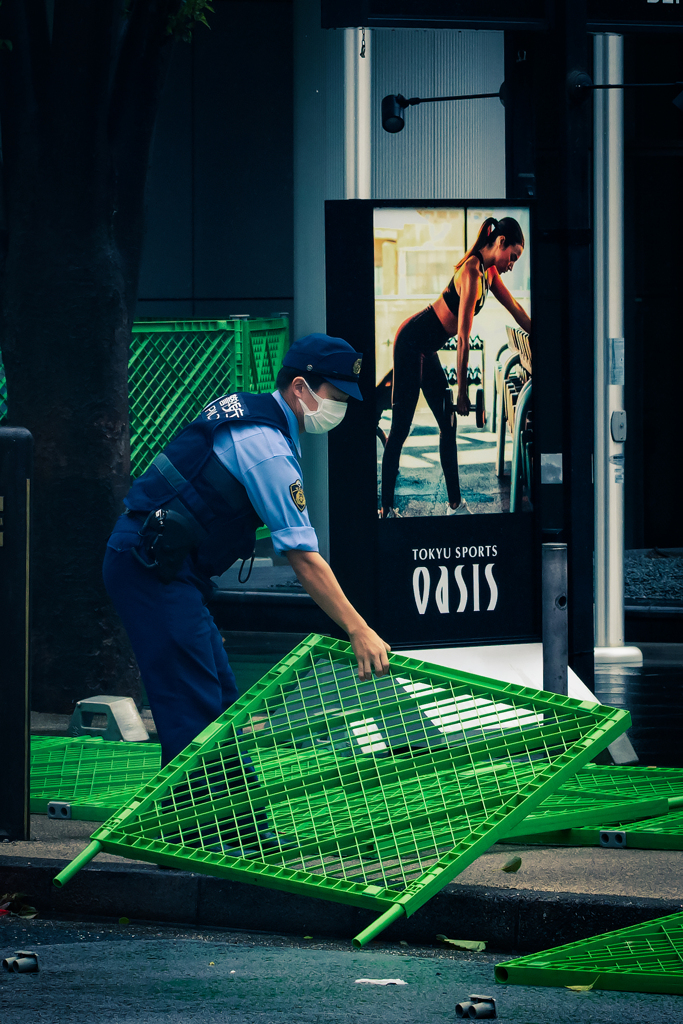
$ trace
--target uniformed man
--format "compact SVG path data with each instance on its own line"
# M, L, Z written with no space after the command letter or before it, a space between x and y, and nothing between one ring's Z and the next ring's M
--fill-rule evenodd
M302 585L318 604L349 636L362 680L388 671L387 647L347 600L330 568L318 552L317 536L309 521L299 460L299 432L324 433L342 422L349 398L363 400L357 383L362 357L344 340L314 333L294 343L285 357L273 395L230 394L212 401L154 460L149 469L134 482L124 501L127 510L119 519L108 542L104 565L104 583L125 625L141 671L162 748L162 765L167 763L238 698L237 686L218 630L204 603L212 589L211 578L222 574L235 561L253 554L256 528L262 522L269 527L275 551L285 554Z

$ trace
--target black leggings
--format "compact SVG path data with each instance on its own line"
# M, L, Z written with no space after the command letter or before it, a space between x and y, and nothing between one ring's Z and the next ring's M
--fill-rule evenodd
M461 499L457 459L455 411L452 402L452 394L437 352L447 339L446 333L431 305L414 315L399 328L394 345L394 357L391 430L385 448L382 464L382 506L386 513L394 504L394 493L402 447L409 433L421 389L438 424L440 433L440 459L450 504L459 504Z

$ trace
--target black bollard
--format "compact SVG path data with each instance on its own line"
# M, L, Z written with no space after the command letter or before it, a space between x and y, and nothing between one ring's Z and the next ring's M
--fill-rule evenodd
M0 706L2 710L3 731L0 746L0 775L3 785L3 798L0 802L0 840L28 840L30 836L30 794L29 787L30 739L30 523L33 440L30 432L22 428L0 427L0 621L3 627L2 654L3 667L0 676Z
M543 690L566 696L568 692L568 623L567 600L567 545L563 543L543 543L542 548L542 630L543 652Z

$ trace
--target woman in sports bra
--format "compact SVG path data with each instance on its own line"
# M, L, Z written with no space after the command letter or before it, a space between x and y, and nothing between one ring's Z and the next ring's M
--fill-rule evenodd
M467 391L467 372L470 336L473 318L482 308L489 291L501 302L523 330L530 332L530 318L501 281L501 275L512 269L524 248L524 237L519 223L511 217L497 218L490 217L484 221L475 242L455 268L453 278L436 301L402 323L395 336L393 362L392 421L382 461L382 517L401 516L394 504L394 494L402 447L409 433L421 389L438 424L440 433L440 459L446 485L449 506L447 515L471 512L460 493L457 456L455 411L462 416L469 415L470 407ZM458 394L454 408L452 393L437 353L447 340L457 335Z

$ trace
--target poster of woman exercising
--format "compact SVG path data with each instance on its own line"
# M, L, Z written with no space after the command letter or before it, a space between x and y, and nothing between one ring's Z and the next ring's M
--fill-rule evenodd
M374 214L377 494L379 518L397 518L530 511L531 478L533 471L531 385L529 211L519 208L454 207L376 208Z

